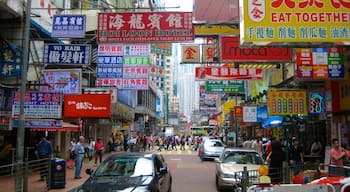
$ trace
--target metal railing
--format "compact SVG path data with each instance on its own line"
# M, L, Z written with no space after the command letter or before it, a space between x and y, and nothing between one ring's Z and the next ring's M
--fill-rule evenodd
M3 191L28 192L28 188L34 191L37 190L30 186L31 183L36 182L42 178L46 182L43 182L40 190L45 189L51 189L51 157L46 159L34 160L30 161L26 161L22 163L14 163L6 165L0 166L0 185Z

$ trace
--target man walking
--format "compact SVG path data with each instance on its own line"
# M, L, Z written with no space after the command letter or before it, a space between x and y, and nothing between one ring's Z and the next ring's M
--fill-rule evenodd
M294 176L298 175L302 169L302 167L304 163L303 156L304 156L303 151L302 145L301 147L299 144L299 143L298 139L294 138L292 141L292 145L290 148L290 163L293 168L293 170Z
M79 139L79 140L75 146L75 150L76 160L75 165L76 163L75 177L73 178L77 179L81 179L81 178L80 174L83 163L85 153L85 149L84 144L85 140L84 136L80 136Z
M44 181L44 177L45 175L47 179L47 174L45 174L45 172L48 173L48 170L45 170L48 168L47 163L48 160L52 153L52 147L51 142L47 141L45 136L42 136L40 141L37 146L38 158L39 156L41 168L40 169L40 181Z

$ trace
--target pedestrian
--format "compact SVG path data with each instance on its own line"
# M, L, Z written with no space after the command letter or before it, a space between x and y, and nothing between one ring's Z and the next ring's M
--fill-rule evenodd
M69 154L70 159L69 160L67 164L67 167L72 169L74 167L75 155L75 151L76 139L77 138L73 137L70 143Z
M88 141L88 155L89 161L90 163L94 155L95 140L94 142L94 140L91 136Z
M114 135L113 132L109 138L107 143L109 147L108 150L109 152L113 152L114 150Z
M278 184L282 182L283 181L282 172L282 166L283 162L285 159L285 155L283 151L282 152L282 147L280 141L274 140L275 141L271 142L271 151L268 155L266 159L266 160L269 164L269 175L271 179L271 183L274 184Z
M262 144L261 137L259 136L255 138L257 139L253 142L251 147L253 147L251 148L260 154L261 157L263 155L262 150L263 152L262 148Z
M300 146L299 141L297 138L295 138L292 140L292 144L289 150L290 162L291 167L292 165L293 171L294 176L298 175L302 170L302 169L304 162L304 155L302 146Z
M346 151L341 147L339 143L339 139L335 138L333 139L332 140L332 147L330 151L330 164L333 165L340 167L344 166L344 164L343 159L345 155L346 157Z
M46 177L47 180L48 168L49 158L51 157L52 153L52 146L51 142L48 141L45 136L42 136L40 141L37 145L37 150L38 156L40 160L40 167L41 165L40 172L40 181L44 181L44 177Z
M98 141L96 142L94 147L95 155L95 161L94 166L97 166L97 161L99 158L99 163L103 162L102 161L102 157L104 150L104 144L101 138L100 137L96 140Z
M75 152L76 158L75 163L76 167L75 172L75 179L81 179L80 172L81 174L81 169L83 165L83 162L85 153L85 149L84 145L85 141L85 137L80 135L79 140L75 146Z
M313 142L313 143L310 150L311 150L310 153L311 155L316 156L320 156L321 154L322 149L322 145L320 141L317 139Z

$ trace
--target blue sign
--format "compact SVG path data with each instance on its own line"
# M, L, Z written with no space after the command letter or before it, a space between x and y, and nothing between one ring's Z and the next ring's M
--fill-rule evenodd
M83 45L73 44L69 45L53 44L45 44L44 49L44 63L49 64L73 65L89 65L91 61L91 45Z
M51 36L54 37L58 37L77 38L83 38L85 35L85 30L86 16L84 15L54 15L53 18L52 32Z
M123 68L121 67L115 68L117 67L100 67L98 68L97 69L97 78L122 78L123 76Z
M268 110L267 106L258 106L257 109L257 122L263 123L264 122L268 119Z
M328 77L331 78L345 78L345 64L329 64L328 67Z
M123 67L123 56L98 56L97 68L98 67Z
M21 57L22 55L20 50L16 47L8 42L4 39L0 38L0 68L1 70L0 77L17 77L21 75L21 67L20 69L22 59Z

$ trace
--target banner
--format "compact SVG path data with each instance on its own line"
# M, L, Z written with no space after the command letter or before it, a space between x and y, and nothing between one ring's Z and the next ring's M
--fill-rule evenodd
M110 94L85 94L81 95L65 95L64 98L64 117L69 118L85 118L89 117L94 118L109 118L111 115L111 98Z
M225 37L221 37L221 51L222 61L229 62L227 61L252 62L260 62L283 61L291 61L291 49L289 48L278 48L270 47L248 48L241 48L240 45L239 37L227 36L223 36Z
M267 91L268 104L269 116L290 115L308 115L307 101L306 99L307 95L306 91L302 90L271 90L271 89Z
M196 67L195 70L195 76L196 80L262 80L263 78L263 70L261 69L247 69L243 68L225 67Z
M242 15L240 29L242 42L261 43L275 43L277 42L286 45L285 43L292 42L320 43L324 42L329 43L350 43L350 2L347 0L332 0L304 1L300 0L296 1L268 0L240 0L241 13Z
M171 42L194 41L194 28L192 22L192 12L126 12L120 13L98 13L98 21L97 42L106 42L110 43L117 42Z

